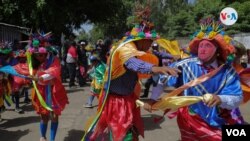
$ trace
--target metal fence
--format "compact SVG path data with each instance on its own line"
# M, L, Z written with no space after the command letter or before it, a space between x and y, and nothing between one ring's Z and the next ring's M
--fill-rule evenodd
M4 42L8 41L9 42L13 42L15 40L19 40L19 42L22 38L22 35L28 34L30 29L28 28L12 25L4 23L0 23L0 42Z

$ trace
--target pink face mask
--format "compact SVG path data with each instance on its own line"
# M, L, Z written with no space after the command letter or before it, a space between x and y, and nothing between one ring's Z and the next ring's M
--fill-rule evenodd
M204 62L208 62L214 55L216 53L216 49L217 49L214 44L207 40L204 40L199 43L198 52L198 57L204 64Z

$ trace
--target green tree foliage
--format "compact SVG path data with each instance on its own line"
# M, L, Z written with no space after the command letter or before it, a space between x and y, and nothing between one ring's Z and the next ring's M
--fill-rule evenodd
M33 28L34 30L41 29L45 31L45 32L50 31L58 35L62 32L69 35L74 28L80 28L80 25L88 21L89 22L94 24L93 31L90 32L90 39L94 41L94 40L102 37L121 38L125 32L130 30L133 25L130 24L133 22L133 11L136 5L135 1L145 4L149 2L152 10L151 15L151 20L155 23L155 27L162 37L173 39L176 37L186 37L191 35L195 30L199 28L199 20L209 16L214 16L214 18L218 19L221 10L226 7L232 7L237 10L239 17L236 24L228 28L227 32L231 34L242 32L250 32L250 18L249 14L250 10L250 0L244 0L231 1L225 0L196 0L194 4L188 3L188 0L115 0L75 0L73 1L65 0L0 0L0 22L4 22ZM82 33L84 38L87 38L87 33Z
M67 0L10 0L0 0L0 22L4 22L12 24L29 27L33 28L34 30L39 29L46 31L44 32L51 31L56 34L60 34L62 31L66 34L72 33L72 28L79 28L82 23L89 21L93 23L100 22L108 22L108 18L115 16L117 16L117 11L119 11L120 7L123 3L119 0L101 0L103 1L97 0L75 0L73 1Z
M107 17L105 21L95 22L94 27L90 33L90 38L91 42L95 43L96 41L97 40L101 38L101 39L108 38L106 37L113 39L118 39L122 38L122 37L126 31L130 30L130 28L131 27L127 26L127 21L126 19L133 14L133 11L132 11L134 4L134 0L121 0L122 4L118 6L119 10L117 11L116 12L114 16L111 16Z
M237 11L238 15L238 19L236 23L232 27L228 28L228 31L226 31L230 34L233 34L241 32L250 32L250 14L249 16L250 10L250 1L246 1L246 0L245 1L241 0L243 2L238 1L230 4L228 6L232 7L233 8Z
M250 1L248 0L231 1L225 0L196 0L194 4L190 4L185 0L162 0L156 4L153 11L152 15L152 19L154 20L156 27L157 31L164 37L171 39L178 37L187 37L191 35L195 31L199 28L199 20L203 18L210 17L214 17L215 19L219 19L219 15L222 9L226 7L231 7L235 9L238 13L238 21L234 25L227 28L226 30L229 34L233 34L241 32L250 32L250 18L249 14L250 10Z

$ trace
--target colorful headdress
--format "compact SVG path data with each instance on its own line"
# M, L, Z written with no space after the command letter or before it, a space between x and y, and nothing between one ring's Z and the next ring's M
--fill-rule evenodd
M233 53L234 55L235 50L233 46L231 44L231 40L232 40L229 36L225 35L223 34L225 34L224 30L225 28L221 23L220 21L216 21L212 18L205 18L207 19L202 19L200 22L200 30L193 35L193 39L192 40L189 44L190 51L192 54L196 54L198 53L198 49L199 43L203 40L210 40L218 44L219 52L220 55L219 56L222 61L227 62L232 62L234 58Z
M29 42L29 46L27 50L27 51L31 53L46 53L49 51L47 51L48 49L46 47L46 43L49 42L51 36L51 32L45 34L43 33L37 32L39 33L32 34L30 37Z
M26 57L26 55L25 50L18 50L20 51L15 51L14 53L14 57L17 58L22 58Z
M160 37L156 32L154 29L154 24L149 20L150 12L151 12L149 7L148 6L144 8L141 7L136 9L135 14L136 16L134 18L135 23L133 24L135 25L132 29L131 31L126 33L124 39L125 41L132 40L149 39L156 39Z
M12 52L12 48L10 47L12 47L12 43L10 42L0 42L0 53L3 54L10 54Z

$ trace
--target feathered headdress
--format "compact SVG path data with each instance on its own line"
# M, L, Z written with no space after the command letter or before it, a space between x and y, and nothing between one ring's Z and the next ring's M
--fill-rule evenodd
M214 41L217 45L218 43L219 52L219 56L222 61L227 62L232 62L234 58L234 54L235 50L231 43L232 38L228 37L230 36L225 35L225 31L224 33L225 28L220 21L216 21L212 18L208 18L200 20L200 30L194 33L194 34L190 43L189 44L190 52L194 54L196 54L198 53L198 49L199 43L203 40L209 40Z
M28 47L29 46L27 51L29 51L31 53L47 53L46 44L48 42L49 42L52 35L51 32L47 33L46 34L42 32L42 33L38 31L38 33L31 34L29 41Z
M154 24L149 20L150 18L151 11L149 6L145 6L145 7L139 4L137 4L135 10L133 18L134 18L134 23L133 21L134 26L131 31L126 33L124 39L126 40L124 41L130 40L147 39L155 39L159 38L159 36L154 29Z

